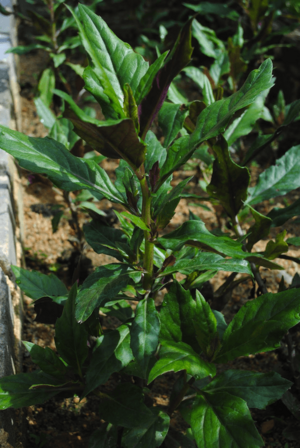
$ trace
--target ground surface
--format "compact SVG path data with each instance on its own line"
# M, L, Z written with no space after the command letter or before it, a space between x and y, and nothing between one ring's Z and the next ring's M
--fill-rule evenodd
M64 201L60 191L52 188L51 184L40 177L32 177L29 172L22 171L22 178L25 220L25 235L24 245L27 268L40 269L43 273L55 272L69 287L70 283L70 260L73 249L71 242L75 235L68 222L71 213L66 210L65 217L61 221L57 232L52 234L51 211L55 205L63 205ZM88 398L79 402L79 397L61 400L51 400L45 404L29 407L26 411L26 425L27 447L62 448L87 447L90 434L99 427L101 420L98 416L99 404L97 398ZM38 73L44 61L41 52L20 57L20 78L22 101L23 132L32 136L44 136L48 133L38 119L33 101L33 89L36 83ZM266 443L266 448L277 447L294 448L299 447L300 443L288 441L282 436L282 431L294 419L283 403L279 402L263 411L254 411L253 416L259 430ZM222 366L222 369L235 368L263 372L277 371L289 378L290 372L286 354L286 348L283 343L283 350L277 352L263 353L245 358L240 358L230 365ZM24 339L43 346L48 346L55 350L54 326L35 322L36 315L30 299L25 298L25 316ZM177 213L168 230L174 229L188 218L189 209L200 216L210 230L218 226L215 210L208 211L189 205L189 200L182 200L178 206ZM229 321L238 310L250 297L252 286L250 281L237 286L224 309L225 318ZM170 387L175 377L171 375L155 386L151 393L151 397L158 405L166 406ZM280 271L272 271L262 270L262 276L265 280L269 291L276 292L281 278ZM87 269L113 261L111 257L95 254L88 246L84 253L91 263L87 265ZM287 279L300 271L298 264L280 259L280 264L284 267ZM289 197L276 200L274 204L265 203L261 211L265 213L275 205L280 206L286 200L290 201L298 199L299 192L293 192ZM300 235L300 225L291 220L286 227L289 237ZM229 273L221 273L212 281L212 286L215 291L222 283ZM35 368L25 350L23 370L28 372ZM197 172L177 172L174 179L175 183ZM175 412L172 424L177 429L184 429L184 424ZM106 160L102 162L112 175L116 165L115 161ZM104 209L108 209L113 205L103 200L99 206ZM88 215L82 214L80 218L81 225L90 219ZM289 254L300 257L300 249L294 248ZM257 246L257 250L263 250L266 242L262 241ZM104 325L108 327L115 325L113 321L105 320ZM112 388L118 379L116 375L108 386ZM191 192L201 192L195 182ZM253 178L257 177L258 172L253 169ZM283 229L278 228L276 234Z

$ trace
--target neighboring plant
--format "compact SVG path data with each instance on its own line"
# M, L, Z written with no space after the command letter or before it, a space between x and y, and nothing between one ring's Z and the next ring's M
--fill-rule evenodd
M98 199L105 198L127 210L117 214L122 228L110 228L94 220L84 227L86 241L98 253L113 256L118 261L97 268L78 289L76 281L69 292L54 274L47 276L13 266L17 282L26 294L34 300L46 297L65 307L55 326L57 355L52 350L27 342L23 342L40 371L0 378L0 409L23 407L43 402L56 395L85 397L92 393L100 398L99 414L105 422L91 437L89 446L128 448L174 447L179 446L205 448L223 447L258 448L264 444L252 420L249 408L262 409L282 396L292 384L273 371L266 374L231 369L217 375L216 367L242 356L275 349L289 329L300 322L300 290L290 289L274 294L268 293L259 273L259 266L280 269L272 260L287 250L284 232L268 243L264 253L251 252L254 244L268 235L271 226L281 225L297 208L297 204L271 213L266 218L252 206L300 187L298 147L291 148L279 162L261 174L256 185L249 189L250 175L248 169L233 163L223 134L235 115L253 104L262 93L272 87L272 62L268 60L250 74L241 89L232 95L204 107L196 102L186 110L179 109L174 120L165 101L170 84L191 59L191 20L186 23L169 53L164 53L151 65L113 34L104 21L85 6L79 5L77 14L71 10L78 25L82 42L89 56L90 64L83 73L85 87L99 103L107 121L101 121L87 114L63 91L54 91L70 105L64 114L73 124L75 132L95 150L110 158L121 159L114 184L95 160L74 157L60 142L49 138L32 138L1 126L0 147L15 157L23 168L47 175L54 184L67 191L87 190ZM168 233L164 230L172 218L189 178L172 187L172 173L189 160L202 142L208 142L214 154L213 173L207 190L212 200L220 202L231 222L233 233L211 233L199 218L193 216L174 231ZM242 274L258 284L260 296L246 303L227 326L222 314L207 302L201 293L202 285L219 271L231 271L233 275ZM156 406L151 388L165 373L173 387L167 407ZM256 222L244 236L237 217L245 204L251 211ZM170 426L170 419L177 409L190 427L184 435ZM99 319L99 310L120 320L120 325L112 330L102 330ZM159 141L150 128L159 113L164 122L164 146ZM185 121L190 134L176 138ZM156 299L159 291L167 290L162 303ZM186 276L180 283L176 277L177 272ZM132 308L127 301L136 301Z

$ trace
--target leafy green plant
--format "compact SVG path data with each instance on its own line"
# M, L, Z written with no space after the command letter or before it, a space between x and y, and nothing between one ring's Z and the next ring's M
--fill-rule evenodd
M151 65L113 34L104 21L82 4L76 13L69 7L78 26L83 45L89 56L89 65L84 71L85 88L96 98L107 120L101 121L85 113L66 92L54 91L69 105L63 114L73 123L74 131L96 151L111 158L120 159L114 184L96 161L74 157L61 142L48 138L32 138L1 126L0 146L15 157L21 166L31 171L46 174L54 184L67 191L87 190L98 199L105 198L125 208L118 216L122 228L109 228L94 220L84 226L85 239L97 253L111 255L117 261L96 269L78 289L76 281L69 292L54 274L47 276L13 266L17 282L27 295L34 300L46 297L65 307L56 322L56 352L28 342L23 343L40 370L0 379L0 409L15 408L40 403L56 395L85 397L92 393L99 397L101 418L106 422L91 436L90 446L109 446L118 448L193 446L211 448L218 446L261 448L263 442L252 420L249 408L262 409L282 396L292 384L274 372L265 374L239 370L229 370L217 375L217 366L247 355L275 349L289 329L300 322L299 289L287 289L276 294L268 293L258 268L281 269L273 260L288 249L284 232L268 243L264 253L253 252L254 244L269 233L270 227L277 224L273 216L265 217L253 207L262 201L300 187L296 154L300 147L291 148L275 167L270 167L262 174L254 187L249 188L250 175L247 167L239 166L232 160L224 133L236 114L250 107L262 93L273 86L272 63L268 60L250 74L241 89L230 96L203 107L197 103L183 111L165 102L171 82L189 63L192 55L191 38L192 19L186 23L169 53L164 53ZM207 191L212 199L222 205L232 225L233 232L215 234L195 215L172 232L165 232L190 178L185 179L173 187L171 183L174 171L189 160L203 142L208 142L213 152L213 172ZM233 272L225 286L231 288L238 273L258 284L261 295L243 306L228 325L213 301L211 307L201 292L203 284L219 271ZM173 385L167 406L154 406L151 388L166 373ZM243 207L249 207L256 222L245 236L237 219ZM118 319L121 324L112 330L102 330L99 319L99 310ZM179 411L189 427L184 435L169 426L174 411ZM164 145L157 139L150 127L158 118L164 122ZM185 120L189 133L176 138ZM159 291L167 290L162 303L157 300ZM112 391L110 378L117 378L117 385ZM178 282L177 272L185 277ZM132 308L127 300L135 301Z

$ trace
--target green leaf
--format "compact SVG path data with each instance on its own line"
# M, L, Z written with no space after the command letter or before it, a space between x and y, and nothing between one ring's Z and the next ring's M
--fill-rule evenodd
M300 320L300 292L297 288L275 294L269 293L261 296L252 301L246 303L238 312L228 326L223 337L223 343L221 349L215 358L213 362L225 363L239 356L245 356L259 352L272 350L277 347L280 340L289 329L297 324Z
M60 389L64 389L64 388L60 380L40 371L35 371L30 373L23 373L0 378L0 410L4 410L10 408L20 408L42 403L51 398L60 392ZM45 387L32 388L33 385L44 385Z
M224 43L216 37L215 32L211 29L203 26L196 20L193 21L192 31L193 37L198 41L201 53L212 58L216 58L219 50L224 50Z
M144 299L138 303L136 310L136 315L131 328L131 347L134 357L138 364L142 377L146 379L150 369L152 366L152 358L157 349L160 329L160 323L153 298L147 298L149 299Z
M210 184L208 185L207 190L211 197L219 201L233 221L238 213L247 197L247 191L250 180L250 175L249 170L245 167L241 167L234 162L233 161L228 150L228 146L226 141L223 136L220 136L218 142L213 147L216 158L213 164L213 172Z
M109 255L121 260L122 261L123 257L120 257L117 246L117 243L121 243L126 244L128 240L125 234L121 230L110 227L104 225L98 221L93 220L88 224L83 225L83 229L87 243L89 244L96 253Z
M165 161L167 155L167 151L166 150L160 143L153 132L149 130L147 134L145 140L146 145L147 143L147 153L145 163L145 170L148 174L150 170L157 161L160 169L162 167Z
M279 400L286 390L291 387L291 382L283 378L277 372L259 373L249 371L235 370L227 370L216 377L203 389L205 392L216 393L225 392L240 398L247 402L247 405L251 408L263 409L267 406L275 401Z
M188 113L188 110L182 109L180 104L174 104L165 102L159 112L158 116L158 120L159 124L162 129L165 138L163 144L163 148L168 148L172 143L176 137L179 131L182 129L184 121Z
M85 396L100 385L105 383L113 373L117 372L129 364L129 362L133 360L133 356L130 347L130 337L129 328L125 325L123 325L116 330L111 331L102 336L100 345L95 349L89 366L87 371L86 380L86 386L84 392L84 396Z
M21 166L26 169L33 172L45 174L59 187L68 191L73 191L85 188L101 199L104 196L113 202L123 203L123 198L113 185L105 171L92 160L86 160L78 158L69 153L63 145L49 138L36 138L28 137L16 131L11 130L3 126L0 126L0 147L16 158Z
M254 158L267 147L268 147L270 143L274 141L277 135L276 132L273 134L269 134L258 136L254 141L247 152L242 163L243 166L247 165L250 161Z
M286 241L287 243L291 245L300 246L300 237L291 237L293 238L288 238Z
M143 99L149 92L152 86L152 84L158 72L163 66L168 53L168 51L166 51L166 52L159 56L150 66L147 71L143 76L140 81L135 93L136 103L139 105Z
M156 378L164 373L172 371L177 372L182 370L186 370L188 374L193 376L197 379L200 379L210 375L214 376L216 372L215 366L200 358L200 357L189 345L182 342L163 341L159 354L160 358L156 363L149 374L148 383L150 383Z
M241 116L234 120L232 124L229 126L224 135L225 138L228 143L228 146L230 146L241 137L249 134L252 130L254 126L257 121L261 116L264 108L264 102L268 91L263 91L256 99Z
M216 310L212 310L213 313L217 321L217 329L219 336L220 339L222 340L222 339L227 327L228 326L222 313Z
M226 236L215 236L207 230L203 222L194 220L191 220L186 222L174 231L161 237L157 240L165 249L169 249L173 251L178 251L185 245L198 247L205 251L214 252L230 257L244 259L247 255L242 249L242 243L233 240Z
M198 448L212 448L216 447L245 448L245 446L253 448L258 448L262 447L264 443L259 434L255 426L248 408L244 401L225 392L218 393L203 393L203 396L198 395L189 409L183 412L185 419L190 423Z
M60 118L62 119L57 119L51 128L50 132L49 132L48 136L61 143L69 150L71 150L80 137L73 131L73 124L69 120L65 118Z
M23 344L30 354L32 361L39 366L42 371L46 373L55 377L64 377L66 370L66 366L56 354L49 347L43 348L38 345L31 343L32 342L23 341Z
M64 284L59 279L56 275L52 274L45 275L37 271L30 271L16 266L12 266L12 270L16 278L16 282L24 293L33 300L37 300L43 297L48 297L53 298L66 295L68 291Z
M55 339L57 350L61 356L69 365L73 367L81 374L81 367L85 360L88 354L88 350L87 341L88 335L85 327L77 322L75 318L75 303L77 292L77 285L75 284L70 291L68 299L64 307L62 315L56 322L55 329Z
M156 420L149 420L147 428L138 428L129 430L125 430L122 439L122 445L125 448L152 448L159 447L163 442L169 430L170 418L166 413L158 409L153 411L156 415Z
M138 134L139 131L139 124L138 109L137 104L135 99L131 88L129 84L125 84L124 89L123 87L124 95L124 112L126 117L132 119L133 123Z
M121 212L122 216L123 216L131 221L136 226L143 230L148 231L150 230L143 221L142 219L137 216L131 214L127 212Z
M224 50L217 50L215 51L216 57L214 62L211 66L209 71L212 78L215 83L216 87L221 82L221 78L224 74L228 74L230 70L230 64L228 54L228 52Z
M192 4L184 3L183 5L202 15L214 14L219 16L228 18L232 20L238 20L239 16L238 12L232 9L227 5L223 3L218 3L200 2L202 3L196 5Z
M45 103L41 96L33 99L36 107L38 116L39 116L40 120L43 125L49 129L51 129L55 123L56 121L56 117L52 111Z
M184 69L185 74L195 82L201 90L201 93L203 97L203 100L206 106L212 105L215 101L215 100L211 84L207 76L199 69L195 67L189 66Z
M105 425L107 424L103 424L100 428L93 433L89 439L89 443L88 448L116 448L117 444L118 436L118 428L115 426L110 425L112 424Z
M210 306L199 291L196 291L197 316L195 316L194 324L195 336L199 345L204 353L209 357L211 356L214 351L216 344L218 340L217 331L217 322L215 317L212 311Z
M68 113L64 115L73 123L76 133L92 147L93 149L110 158L122 158L125 160L135 169L139 168L145 159L146 150L146 146L144 142L140 140L136 133L134 123L131 119L117 120L109 120L101 122L96 125L81 120Z
M43 72L38 84L38 88L39 96L47 107L49 107L52 101L53 94L53 90L55 87L55 75L54 71L50 68L46 68Z
M178 342L182 341L181 321L180 308L180 304L177 298L177 292L180 287L178 283L172 283L167 294L164 297L163 302L161 306L160 316L161 326L159 338L160 340L164 340Z
M284 156L277 160L276 165L268 168L260 175L256 186L249 189L250 196L246 202L252 205L256 204L268 199L284 195L300 186L299 169L300 171L300 159L299 157L300 145L293 147L286 152Z
M189 159L185 160L185 155L189 149L189 140L190 140L188 136L184 136L179 138L174 142L172 146L168 148L166 160L165 160L160 172L160 181L157 187L160 187L163 183L173 172L173 167L175 167L175 171Z
M155 202L154 210L153 215L156 219L156 223L157 227L163 229L169 222L172 218L175 212L175 210L182 196L182 191L191 179L192 178L187 178L180 182L167 194L163 196L161 194L161 200Z
M196 271L202 271L209 270L222 271L235 272L246 273L252 276L252 272L248 262L246 260L234 259L225 259L221 256L216 254L201 252L199 252L194 259L187 259L179 260L172 266L166 268L160 276L164 276L174 272L179 272L183 274L188 275Z
M96 308L115 298L122 288L124 288L129 283L128 269L128 265L118 264L109 264L107 265L96 268L95 272L88 277L84 282L78 294L76 301L76 319L81 322L84 322L92 313Z
M294 217L300 215L300 199L298 199L292 204L284 208L276 208L275 206L267 216L269 218L273 221L272 222L271 226L273 227L277 227L282 226L285 222Z
M225 129L233 115L238 111L248 106L256 100L260 93L272 87L274 82L272 76L272 63L270 59L267 59L258 69L251 72L241 89L229 97L215 102L202 111L197 122L196 129L190 138L190 147L194 147L204 141L214 137L224 129Z
M102 18L95 14L86 6L79 4L78 9L82 24L80 23L75 15L74 16L77 22L83 44L91 59L95 72L101 81L101 83L106 89L106 84L110 84L109 92L105 91L106 95L111 93L112 89L118 99L120 105L123 106L123 88L127 82L131 87L134 94L142 78L148 69L149 65L142 56L132 50L129 44L122 42L108 27Z
M143 394L142 389L130 383L125 383L118 385L110 394L101 394L101 407L100 412L101 418L113 424L127 428L147 428L155 419L155 417L149 408L143 403Z
M50 53L50 55L52 58L54 63L54 67L57 68L66 60L66 55L67 54L63 53L58 54Z
M68 62L66 62L66 66L67 64L76 74L82 78L83 76L83 75L85 68L79 64L75 64Z
M107 315L117 317L121 322L125 322L131 318L132 318L134 314L132 309L130 305L126 300L122 299L120 300L116 300L109 302L105 303L105 307L101 307L101 311Z
M300 108L300 100L297 100L285 107L285 118L283 124L283 126L286 126L296 120L299 120Z
M254 244L268 236L272 223L272 219L260 213L250 206L249 205L250 210L255 221L255 225L251 226L247 233L249 234L248 239L247 246L246 246L248 251L250 252Z
M12 53L22 55L30 52L31 51L40 49L44 50L48 50L51 48L46 47L43 45L35 43L34 43L27 46L22 46L22 45L11 48L6 51L6 53Z
M285 229L284 231L276 235L276 237L275 242L271 240L271 241L268 242L264 253L264 257L270 260L272 260L276 258L283 253L288 252L289 248L288 249L288 245L284 240L287 232Z
M141 136L145 136L153 121L160 109L166 97L170 85L172 81L179 73L190 61L192 52L191 39L191 29L193 18L184 25L164 65L158 72L149 92L144 98L140 104L139 108L140 112L140 122Z

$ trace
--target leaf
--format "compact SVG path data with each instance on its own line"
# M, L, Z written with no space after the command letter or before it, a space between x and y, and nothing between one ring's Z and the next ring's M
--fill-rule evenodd
M283 126L287 126L288 125L294 121L299 119L300 109L300 100L297 100L285 107L285 118L283 122Z
M36 371L28 373L23 373L0 378L0 410L4 410L10 408L20 408L42 403L60 393L61 384L60 380L40 371ZM48 385L48 387L32 388L32 385Z
M207 230L203 222L194 220L191 220L186 222L174 231L159 238L157 240L165 249L169 249L173 251L178 251L185 245L198 247L205 251L214 252L231 257L243 259L247 254L242 249L242 244L226 236L215 236Z
M61 143L70 151L76 143L80 138L73 130L73 125L69 120L65 118L60 118L62 119L57 119L51 128L50 132L49 132L48 136Z
M286 241L287 243L291 245L300 246L300 237L291 237L293 238L288 238Z
M153 367L149 375L148 384L152 382L156 378L164 373L172 371L177 372L182 370L186 370L187 374L191 375L197 379L205 378L206 376L210 375L214 376L216 371L215 366L200 358L200 357L189 345L182 342L163 341L159 354L160 358Z
M110 264L98 267L93 274L90 275L83 283L76 299L76 319L81 322L84 322L92 313L96 308L115 298L122 288L124 288L129 283L128 269L128 265L118 264Z
M276 131L274 134L270 134L258 136L254 141L247 152L242 163L242 167L246 165L261 152L267 147L268 147L270 143L274 141L277 136Z
M228 52L220 49L215 51L216 56L215 60L211 66L209 71L210 75L214 82L216 86L220 83L221 79L221 78L224 74L228 74L230 70L230 64L228 54Z
M203 100L206 106L212 105L215 101L215 100L211 84L207 76L199 69L195 67L189 66L184 69L185 74L195 82L201 90L201 93L203 97Z
M86 386L84 392L84 397L99 386L107 381L112 374L119 371L126 366L134 359L130 347L130 336L129 329L126 325L122 325L121 327L105 334L102 341L98 347L94 350L92 358L86 374Z
M56 322L55 329L55 341L57 350L61 356L68 364L76 369L80 376L81 372L81 367L85 360L88 354L88 350L87 341L88 335L85 327L77 322L75 318L75 303L77 292L77 285L75 284L70 291L68 299L64 307L62 315Z
M12 53L22 55L31 52L31 51L40 49L44 50L48 50L51 48L48 48L43 45L35 43L34 43L27 46L22 46L22 45L14 47L8 49L5 53Z
M158 162L159 167L160 169L163 165L165 161L167 155L167 151L166 150L160 143L157 139L154 133L150 130L149 130L147 134L145 140L146 145L147 143L147 151L145 163L145 169L146 173L150 173L149 172L155 163Z
M162 195L160 201L156 201L154 206L153 217L156 218L156 222L157 228L163 229L169 222L172 218L175 212L175 210L182 196L182 191L191 179L192 178L187 178L180 182L167 194L163 197Z
M135 223L133 224L143 230L148 231L150 230L147 226L142 219L137 216L131 214L127 212L122 212L122 216L123 216L128 219L132 222Z
M131 347L134 357L138 364L142 377L146 379L150 369L152 366L152 357L156 351L158 344L160 328L160 323L153 298L148 298L140 301L137 306L135 318L132 323L131 330Z
M179 272L183 274L188 275L196 271L204 271L209 270L222 271L235 272L246 273L252 276L252 272L248 262L246 260L234 259L225 259L221 256L216 254L201 252L199 252L195 258L191 259L185 259L176 261L174 265L166 268L160 276L168 275L174 272Z
M157 417L154 421L149 420L147 428L140 428L128 430L124 432L122 439L122 445L125 448L152 448L159 447L163 442L169 430L170 418L166 413L158 409L154 411Z
M226 392L227 393L240 398L247 402L247 405L251 408L263 409L267 406L275 401L279 400L286 390L291 387L291 382L283 378L277 372L259 373L249 371L237 370L227 370L216 377L203 389L205 392L214 393Z
M168 51L166 51L166 52L160 55L150 66L146 72L141 79L135 93L136 103L139 105L143 99L149 92L152 86L152 84L158 72L163 66L168 53Z
M215 102L202 111L197 122L196 129L190 138L190 147L194 147L194 145L198 145L202 142L216 136L220 132L225 129L234 113L248 106L256 100L260 93L272 87L274 82L272 76L272 63L270 59L267 59L258 69L251 72L241 89L229 97Z
M123 260L123 258L118 251L117 243L126 244L128 240L126 236L123 231L110 227L106 226L95 220L93 220L88 224L84 224L83 229L85 237L87 242L92 248L96 253L109 255L114 257L121 261Z
M213 448L217 446L235 448L245 448L245 446L253 448L260 448L264 443L259 434L255 426L248 408L244 401L225 392L218 393L203 393L203 396L198 395L192 404L191 409L183 413L186 420L190 423L198 448Z
M285 229L284 231L276 235L276 237L275 242L271 240L271 241L268 242L264 253L264 257L268 259L272 260L276 258L283 253L288 252L289 248L287 242L284 241L287 232Z
M16 266L12 266L12 270L16 278L16 282L24 293L33 300L37 300L43 297L48 297L53 298L66 295L68 291L64 284L59 279L56 275L52 274L45 275L40 272L36 271L30 271Z
M217 3L201 2L201 3L197 5L185 3L183 5L202 15L205 15L214 14L219 16L228 18L232 20L238 20L239 16L238 12L232 9L227 5L223 3Z
M249 237L248 235L247 250L250 252L254 244L268 236L272 224L272 220L268 217L270 216L265 216L260 213L250 206L248 206L255 221L255 223L248 231Z
M125 84L124 89L123 87L124 95L124 112L126 117L132 119L133 123L138 134L139 131L139 125L138 108L131 88L129 84Z
M158 113L166 97L170 85L172 81L179 73L190 61L192 52L191 39L191 29L193 18L184 25L164 65L158 72L149 92L143 99L139 106L141 137L145 136L151 125L154 119Z
M109 302L105 303L105 307L101 307L101 311L107 315L117 317L121 322L125 322L131 318L133 317L133 311L130 305L126 300L122 299L120 300L116 300Z
M218 51L224 49L224 44L221 40L217 38L215 32L211 29L203 26L195 19L192 26L192 33L194 38L198 41L201 53L209 57L216 58L218 54Z
M277 227L282 226L285 222L294 217L300 215L300 199L297 199L294 203L288 206L283 208L279 208L275 207L271 210L267 216L268 218L272 220L272 222L271 226L273 227Z
M213 313L217 321L217 329L219 336L220 340L222 340L224 333L226 330L227 326L228 326L222 313L216 310L212 310Z
M300 291L293 289L275 294L270 293L262 295L254 300L246 303L238 312L228 326L223 337L223 343L221 349L214 359L214 362L221 363L227 362L239 356L245 356L264 351L270 351L277 347L280 340L289 329L297 324L300 320Z
M65 113L65 116L73 123L76 133L92 147L93 149L110 158L122 158L125 160L135 169L139 168L145 159L146 149L145 143L140 140L135 131L134 123L131 119L117 120L116 121L110 120L99 122L97 125L83 121L73 116L73 114Z
M182 341L181 320L180 310L180 306L179 302L177 298L177 292L179 287L176 283L172 283L167 294L164 297L163 302L161 306L160 316L161 326L159 338L161 340L165 340L169 341L178 342Z
M255 187L249 188L250 197L247 199L246 204L254 205L268 199L284 195L300 186L299 172L300 166L300 159L299 157L300 145L293 147L285 153L285 155L276 161L276 165L270 167L263 172L259 177L258 183Z
M39 117L42 124L49 129L51 129L55 123L56 122L56 118L54 114L50 108L46 105L44 101L41 97L34 98L34 100L38 115Z
M241 116L234 120L232 124L228 127L224 135L225 138L228 143L228 146L230 146L235 142L241 137L249 134L252 130L255 124L262 114L264 106L264 102L268 91L265 91L260 94L252 104L243 112Z
M54 63L54 67L57 68L66 60L66 54L64 53L57 54L53 53L50 53L50 55L52 58Z
M182 109L180 104L174 104L166 102L162 105L158 115L158 120L159 124L162 129L164 137L163 147L168 148L172 143L183 126L184 121L188 113L188 110Z
M200 292L196 290L197 315L193 321L194 325L195 335L198 343L204 353L209 357L213 354L215 347L217 340L218 342L217 329L217 322L209 304L206 301Z
M166 160L162 166L160 174L160 181L157 186L157 190L163 183L173 172L173 165L177 169L187 161L184 158L184 154L188 151L189 147L189 136L184 136L179 138L174 142L172 146L168 148Z
M122 42L108 27L102 18L95 14L86 6L79 4L78 9L82 23L80 23L76 15L73 14L78 26L83 45L90 56L95 74L98 78L100 86L103 88L103 92L112 102L112 110L117 102L123 107L123 99L124 101L123 88L127 82L129 84L134 94L140 81L148 69L149 65L142 56L132 50L129 44Z
M124 383L118 385L113 391L108 394L101 394L101 408L100 412L101 418L113 424L127 428L147 428L155 419L155 417L149 408L143 403L143 392L141 388L129 383Z
M53 90L55 87L55 75L54 71L50 68L46 68L43 72L38 84L38 88L39 96L47 107L49 107L52 101L53 94Z
M49 138L36 138L28 137L16 131L11 130L3 126L0 126L0 147L16 158L21 166L26 169L33 172L45 174L59 187L67 191L73 191L81 189L86 189L90 191L99 198L105 197L113 202L123 203L123 198L113 185L105 171L92 160L86 160L78 158L69 153L63 145Z
M93 433L89 439L89 443L88 448L116 448L117 444L118 434L118 428L109 424L108 425L104 424L99 428L99 429L94 432Z
M216 158L213 164L213 172L210 184L208 185L207 190L211 197L218 200L234 223L238 213L247 197L247 191L250 180L250 175L249 170L245 167L241 167L234 162L230 156L227 143L223 136L220 136L217 143L213 147Z
M40 347L41 346L23 340L23 344L30 354L32 361L39 366L42 371L48 374L60 378L65 376L66 370L66 366L61 360L55 353L55 352L48 347L44 348Z

